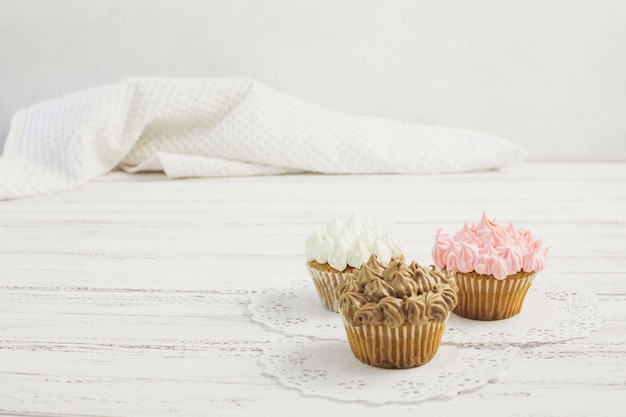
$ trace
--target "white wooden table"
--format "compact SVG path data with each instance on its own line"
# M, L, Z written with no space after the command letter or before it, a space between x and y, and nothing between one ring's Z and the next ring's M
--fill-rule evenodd
M167 181L162 175L128 175L114 172L74 192L0 203L0 415L37 416L152 416L165 415L204 416L301 415L314 416L383 415L626 416L626 164L564 163L529 163L496 171L436 176L325 176L307 175ZM250 319L247 307L250 292L307 275L303 261L304 241L312 226L327 222L335 213L346 216L354 212L393 225L405 242L407 258L427 263L437 227L453 232L466 220L478 220L484 209L490 217L530 229L551 248L547 267L536 279L581 287L600 296L604 325L586 339L523 349L501 380L446 400L374 406L304 396L263 374L257 360L271 332Z

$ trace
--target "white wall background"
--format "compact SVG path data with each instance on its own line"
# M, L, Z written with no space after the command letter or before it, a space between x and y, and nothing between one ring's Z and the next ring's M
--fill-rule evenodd
M5 140L12 112L41 100L133 76L251 76L275 88L319 104L357 114L372 114L404 120L479 130L512 140L529 150L531 160L626 160L626 0L197 0L0 0L0 144Z

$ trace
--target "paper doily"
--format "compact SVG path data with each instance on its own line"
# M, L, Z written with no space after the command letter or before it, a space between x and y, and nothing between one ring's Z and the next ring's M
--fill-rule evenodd
M587 336L591 332L598 329L603 321L598 309L598 301L595 295L584 294L580 291L561 287L557 288L540 283L534 283L526 297L521 312L517 315L506 320L490 321L480 321L467 319L451 314L448 320L444 334L445 341L453 343L479 345L498 345L509 344L526 345L564 341Z
M521 313L513 318L497 321L479 321L466 319L450 314L443 336L442 343L453 343L463 345L520 345L563 341L586 336L600 326L602 320L598 311L597 297L572 289L562 288L552 288L541 283L534 283L525 300ZM340 315L326 310L321 305L312 282L307 280L289 282L282 287L271 288L252 294L249 308L252 314L252 319L284 334L316 337L325 339L346 341L346 337Z
M263 352L259 360L268 375L276 377L281 384L289 388L294 388L307 395L321 396L346 401L362 401L375 404L394 402L417 402L435 398L455 396L460 393L477 388L495 380L503 374L518 347L507 347L499 349L474 348L451 345L441 345L435 357L428 363L419 367L408 369L382 369L363 364L354 357L347 342L296 337L281 337L273 341Z
M334 339L347 341L340 314L325 309L321 304L313 283L309 280L292 281L287 286L270 288L251 294L249 308L253 320L266 325L272 329L286 334L316 337L326 339Z

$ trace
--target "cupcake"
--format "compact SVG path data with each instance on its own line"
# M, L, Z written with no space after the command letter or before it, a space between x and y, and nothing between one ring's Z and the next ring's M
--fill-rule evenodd
M497 320L509 318L518 314L521 310L524 300L537 272L543 269L547 255L547 248L527 230L517 228L511 223L505 227L491 220L484 213L478 225L465 226L453 236L446 234L439 228L432 254L435 263L438 267L448 271L454 275L458 289L458 304L453 312L461 317L480 320Z
M354 214L344 223L337 216L327 226L314 229L306 242L306 253L307 267L313 280L322 305L327 309L334 312L338 312L339 308L335 293L335 289L345 278L369 259L370 255L375 253L382 262L388 262L402 254L403 243L390 227L384 228L369 220L362 222Z
M402 255L387 264L378 260L374 253L361 268L353 271L337 289L341 314L351 349L356 358L366 364L383 368L410 368L423 365L434 357L439 347L446 320L456 304L456 287L453 279L449 277L433 266L426 268L414 262L407 266Z

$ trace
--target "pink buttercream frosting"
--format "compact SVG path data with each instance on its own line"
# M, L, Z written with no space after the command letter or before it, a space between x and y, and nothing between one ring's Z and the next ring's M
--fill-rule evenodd
M544 247L539 239L535 239L528 230L517 228L511 223L505 227L489 219L484 212L478 225L468 225L466 222L462 229L453 236L444 233L441 228L437 232L432 254L434 262L439 268L466 273L473 271L483 275L491 275L500 280L519 272L537 272L543 269L546 261L548 249Z

